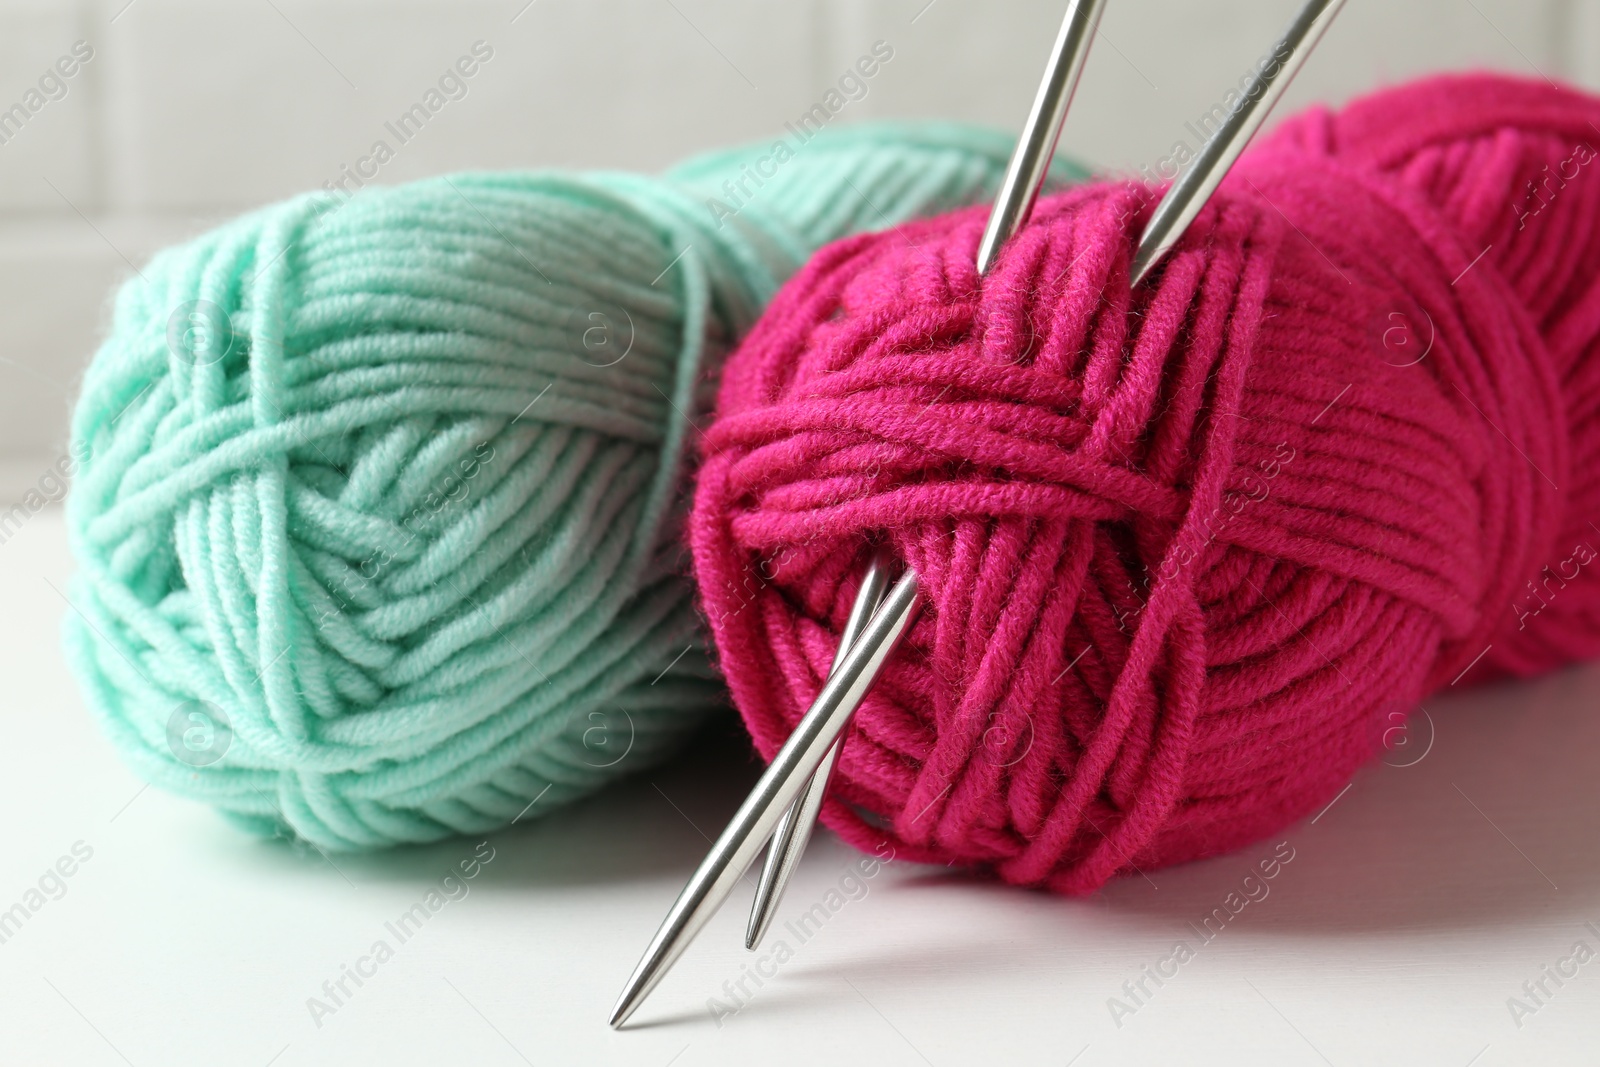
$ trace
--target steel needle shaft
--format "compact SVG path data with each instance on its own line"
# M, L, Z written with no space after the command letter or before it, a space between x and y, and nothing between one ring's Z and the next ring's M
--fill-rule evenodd
M1152 269L1179 240L1235 162L1337 14L1345 0L1310 0L1296 17L1270 53L1271 62L1265 69L1259 69L1237 104L1214 135L1208 139L1189 168L1174 182L1145 227L1132 266L1132 285L1137 287Z
M826 794L828 781L843 744L842 730L808 782L800 797L785 813L773 835L757 889L746 934L745 947L753 950L763 938L794 869L805 849ZM837 670L850 649L856 642L881 601L888 579L888 557L879 549L869 566L843 631L831 670Z
M782 814L796 798L847 720L857 707L913 617L919 596L917 579L908 572L891 589L861 637L823 687L815 702L775 758L676 900L628 982L608 1021L613 1028L625 1022L722 903L770 836Z

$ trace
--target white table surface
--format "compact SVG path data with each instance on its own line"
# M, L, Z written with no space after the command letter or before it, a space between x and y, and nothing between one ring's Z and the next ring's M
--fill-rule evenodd
M373 856L323 857L243 836L202 806L141 786L90 723L58 648L69 562L59 512L41 512L0 549L0 707L5 731L0 749L0 910L19 900L78 841L93 854L0 950L0 1063L89 1065L546 1064L1076 1064L1591 1064L1600 1061L1600 957L1584 964L1518 1025L1507 1004L1581 941L1600 952L1600 828L1600 667L1430 700L1433 746L1413 766L1370 766L1326 813L1242 853L1119 881L1093 899L1064 900L933 869L891 865L879 872L720 1026L706 1005L752 959L741 947L748 895L735 896L622 1033L610 1032L603 1019L665 910L757 771L738 740L708 740L693 757L489 841L494 855L461 898L445 905L333 1013L314 1020L307 1000L389 934L385 928L477 845L465 840ZM820 900L859 855L820 832L791 887L776 929ZM1202 945L1192 931L1282 839L1295 857L1213 942ZM1130 1014L1114 1021L1108 1002L1181 939L1196 953Z

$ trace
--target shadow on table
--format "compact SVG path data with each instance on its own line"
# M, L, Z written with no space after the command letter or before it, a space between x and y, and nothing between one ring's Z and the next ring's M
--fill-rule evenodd
M1600 665L1433 698L1413 721L1415 749L1368 766L1327 810L1259 844L1204 861L1123 877L1083 902L1033 894L1029 907L1085 908L1138 925L1159 918L1164 929L1198 926L1228 899L1280 842L1289 842L1295 857L1240 916L1254 933L1495 928L1522 917L1600 920L1600 728ZM755 781L762 766L730 714L695 736L677 759L539 819L488 836L498 855L480 876L479 890L536 894L542 887L607 886L669 873L687 877ZM380 853L335 857L341 872L355 883L428 880L472 853L475 842L465 838ZM927 869L897 882L891 892L962 891L1014 896L1029 893L971 874ZM1419 757L1425 723L1431 723L1431 746Z
M1432 699L1412 721L1413 751L1393 752L1362 771L1331 807L1256 845L1203 861L1119 878L1087 902L1133 922L1160 916L1164 926L1199 926L1235 892L1234 907L1248 890L1261 897L1238 912L1253 933L1284 931L1342 934L1354 931L1488 929L1531 918L1600 922L1600 740L1600 666L1591 665L1520 683L1505 683ZM1243 880L1284 841L1295 857L1262 890L1259 878L1246 887ZM909 889L959 882L976 888L978 877L934 871L911 881ZM1433 742L1423 755L1428 722Z
M461 861L470 860L479 841L488 840L496 854L477 877L476 891L519 893L573 885L613 885L668 871L681 871L685 879L710 845L705 833L715 837L759 776L762 766L732 713L720 715L687 742L684 751L665 765L619 781L596 794L555 810L548 818L529 818L510 828L475 837L464 837L371 853L333 855L325 859L314 851L282 842L265 842L271 862L317 866L336 864L338 871L355 884L433 882Z

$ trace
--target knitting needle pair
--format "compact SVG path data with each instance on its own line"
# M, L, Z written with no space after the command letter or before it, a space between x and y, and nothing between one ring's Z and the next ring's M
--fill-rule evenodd
M770 842L747 929L746 948L759 945L814 827L849 720L913 621L920 599L918 575L909 568L890 586L891 561L881 548L875 551L855 600L827 681L811 706L678 897L628 981L608 1021L614 1029L625 1023L722 904L766 843ZM1274 62L1259 69L1228 117L1162 199L1143 231L1132 262L1131 281L1136 288L1179 240L1212 195L1343 5L1344 0L1308 0L1272 50ZM1009 239L1027 222L1052 159L1061 128L1099 23L1105 0L1071 0L1023 131L1004 176L975 260L980 275L986 274Z

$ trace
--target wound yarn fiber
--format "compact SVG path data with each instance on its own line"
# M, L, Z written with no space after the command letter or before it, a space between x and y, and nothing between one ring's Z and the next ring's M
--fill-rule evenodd
M158 256L118 294L112 330L87 371L73 424L74 454L85 457L67 508L76 568L65 642L91 709L118 749L147 781L212 804L253 831L295 835L324 849L357 849L485 831L543 813L663 757L726 698L706 662L680 547L687 443L706 416L720 360L781 282L818 246L862 228L892 225L991 196L1012 143L999 132L929 122L827 131L798 147L768 144L711 155L658 179L615 173L468 174L364 191L344 201L317 194L265 208Z
M1156 194L1140 183L1096 184L1045 199L985 278L972 265L987 212L979 208L829 245L783 289L727 365L690 518L694 563L720 666L759 749L770 758L821 687L874 539L920 574L925 607L848 731L823 819L852 843L916 860L975 866L1012 883L1085 894L1115 875L1214 854L1270 835L1329 802L1400 717L1439 686L1538 672L1600 651L1600 239L1600 99L1510 77L1461 76L1420 82L1291 120L1246 156L1153 279L1130 294L1129 260Z

